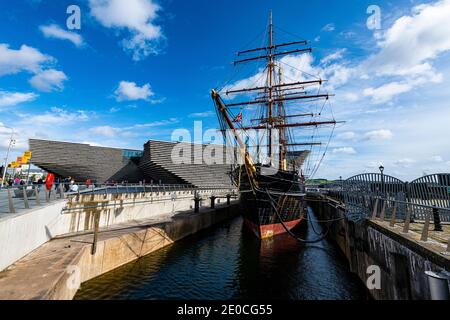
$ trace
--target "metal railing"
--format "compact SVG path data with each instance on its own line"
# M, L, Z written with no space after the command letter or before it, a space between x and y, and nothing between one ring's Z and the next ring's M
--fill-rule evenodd
M58 198L57 192L54 188L48 191L44 185L18 185L20 186L5 187L0 190L0 217L6 213L17 213L21 210L26 209L31 209L32 207L41 206Z
M328 191L326 198L341 203L347 218L355 222L361 221L366 219L384 222L389 222L389 227L394 227L400 225L402 229L401 233L408 234L413 223L417 232L419 230L421 241L428 241L431 224L435 226L432 231L439 232L444 231L445 226L450 225L450 208L441 207L434 205L426 204L415 201L411 201L408 199L401 200L394 197L373 196L365 194L349 194L341 190ZM446 254L450 254L450 236L447 242ZM446 232L442 236L449 236Z
M416 223L415 226L420 225L416 222L420 222L421 228L420 235L421 233L420 241L428 241L429 237L430 225L434 223L434 227L433 231L443 232L444 217L447 224L450 220L450 208L446 208L398 200L388 199L381 197L374 197L368 202L372 204L368 209L370 208L371 212L370 220L389 221L389 226L393 227L398 223L403 224L402 229L402 233L408 233L411 228L411 223ZM447 242L447 252L450 252L450 237Z
M43 184L34 184L5 187L0 190L0 217L4 214L13 214L23 210L39 207L54 201L81 195L92 194L125 194L154 192L163 194L184 191L199 194L208 190L229 190L230 193L234 193L235 189L225 186L199 187L183 184L113 184L109 183L88 185L84 184L70 183L60 182L62 183L56 183L49 189Z

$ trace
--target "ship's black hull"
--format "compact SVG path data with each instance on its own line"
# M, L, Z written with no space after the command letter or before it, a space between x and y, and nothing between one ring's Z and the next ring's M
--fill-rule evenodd
M305 207L304 194L304 184L299 179L297 174L293 172L280 171L272 175L263 175L259 169L256 179L258 185L258 189L252 189L245 172L241 174L240 184L242 212L245 223L260 239L269 238L284 233L300 224L304 218Z

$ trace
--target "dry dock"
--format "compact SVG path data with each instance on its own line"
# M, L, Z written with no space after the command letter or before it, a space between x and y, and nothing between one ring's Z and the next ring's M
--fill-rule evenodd
M329 235L338 245L347 258L351 271L357 274L365 284L372 273L369 267L374 266L379 267L381 279L379 288L370 290L371 295L376 299L385 300L427 300L432 299L429 282L425 271L445 272L450 270L450 252L448 252L448 240L450 236L450 224L443 225L443 231L438 232L434 231L434 225L418 221L408 224L408 229L405 233L405 222L398 219L394 221L378 215L358 222L354 222L346 218L345 206L337 206L335 201L311 201L310 203L319 218L323 220L339 220L331 226Z
M212 193L217 195L218 190L199 192L209 205L201 208L200 200L194 201L194 192L184 190L168 192L140 192L132 194L97 194L77 195L67 199L62 199L47 206L6 218L0 221L0 229L3 229L1 247L10 248L2 256L2 265L9 264L0 274L0 300L23 299L72 299L82 283L148 254L183 238L234 216L239 212L236 200L219 203L220 199L214 198L214 206L209 197ZM10 250L13 245L29 251ZM199 200L202 196L196 193L195 198Z

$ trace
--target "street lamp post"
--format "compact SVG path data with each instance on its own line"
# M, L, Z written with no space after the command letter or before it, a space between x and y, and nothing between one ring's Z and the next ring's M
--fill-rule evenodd
M14 133L14 129L8 127L4 127L12 130L11 133L10 140L6 155L4 165L3 175L2 180L0 186L1 187L3 188L6 175L8 162L9 154L11 150L14 146L15 144Z
M381 176L382 190L381 190L384 197L386 196L385 189L384 173L384 169L385 169L383 165L380 165L379 169L381 173Z

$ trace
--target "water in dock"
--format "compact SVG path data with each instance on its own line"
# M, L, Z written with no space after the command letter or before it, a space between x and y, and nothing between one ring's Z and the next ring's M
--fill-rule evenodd
M260 241L244 227L241 218L237 218L187 238L84 284L74 299L224 299L288 299L292 300L315 299L368 299L367 291L357 276L349 272L347 263L336 245L326 239L317 244L305 245L301 244L287 234L268 240ZM313 239L317 237L310 225L297 231L300 237ZM321 227L314 222L314 231L320 232Z

